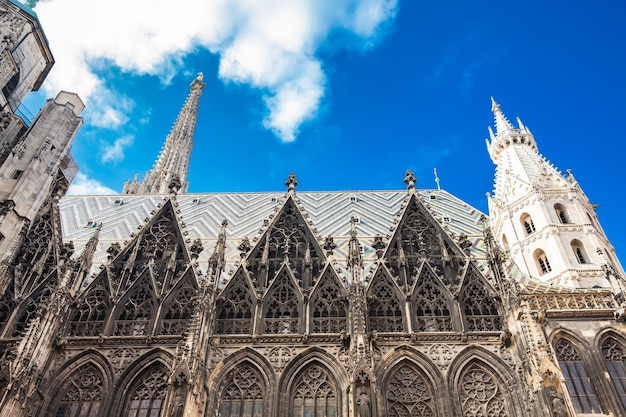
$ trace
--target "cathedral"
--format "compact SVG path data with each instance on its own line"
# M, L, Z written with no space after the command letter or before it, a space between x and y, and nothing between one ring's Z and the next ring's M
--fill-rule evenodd
M31 120L18 111L24 95L39 88L55 62L35 12L15 0L0 0L0 299L0 416L14 417L512 417L626 416L626 310L624 271L592 205L571 172L563 174L539 153L539 144L523 122L511 123L494 100L487 149L496 167L493 193L487 197L489 213L482 213L444 190L417 189L414 174L406 170L397 190L300 192L294 172L272 193L188 193L187 172L204 81L199 73L151 171L126 182L120 195L65 196L77 169L69 148L82 123L83 102L76 94L62 91Z

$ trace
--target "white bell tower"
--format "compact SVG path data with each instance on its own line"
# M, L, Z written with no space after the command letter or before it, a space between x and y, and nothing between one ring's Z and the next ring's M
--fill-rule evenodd
M612 287L618 292L621 279L608 277L607 270L623 277L623 270L610 243L600 225L593 206L569 170L565 176L538 152L537 144L530 130L517 118L518 128L512 125L492 97L492 109L495 119L495 133L489 126L490 140L486 140L489 154L496 167L494 194L488 198L491 227L496 238L522 272L549 284L556 284L579 288Z

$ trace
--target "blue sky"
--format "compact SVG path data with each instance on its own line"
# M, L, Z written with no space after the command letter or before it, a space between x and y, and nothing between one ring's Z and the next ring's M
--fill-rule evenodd
M44 0L35 7L58 62L42 92L28 101L30 107L38 106L42 96L52 96L60 89L78 92L86 100L85 124L74 143L73 153L81 169L81 181L92 191L121 190L124 180L150 169L189 91L189 84L200 70L207 85L202 96L190 169L190 192L281 190L290 171L297 173L300 190L402 189L405 169L412 169L419 180L418 188L435 188L433 168L437 168L442 188L487 212L485 193L492 190L494 167L486 151L487 126L493 123L489 98L493 95L511 121L518 115L534 134L541 152L562 171L570 168L593 203L598 203L600 220L619 255L626 256L626 239L620 232L625 183L623 118L626 113L626 4L621 0L593 2L493 1L474 2L393 0L299 0L295 1L188 0L173 9L168 1ZM74 15L79 27L67 26L67 13Z

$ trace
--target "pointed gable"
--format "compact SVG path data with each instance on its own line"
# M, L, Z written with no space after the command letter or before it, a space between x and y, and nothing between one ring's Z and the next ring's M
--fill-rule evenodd
M172 200L168 199L131 241L128 245L117 254L112 261L109 269L114 283L114 290L117 295L121 294L136 281L137 277L141 275L147 270L154 281L154 286L156 293L163 297L168 294L174 282L178 281L189 265L190 258Z
M300 323L302 296L295 281L295 279L287 265L283 265L272 283L265 296L263 302L263 319L264 321L263 332L272 334L293 333L298 333L300 330Z
M399 279L399 284L407 289L413 285L418 272L423 263L427 262L440 274L446 273L445 262L455 257L461 258L465 256L462 252L440 226L429 211L419 199L416 194L412 194L402 215L399 223L390 241L384 256L393 275Z
M249 271L259 287L263 288L267 287L285 261L293 274L299 286L303 288L310 288L319 275L326 260L325 256L308 224L293 198L289 196L247 259Z
M15 290L23 297L27 296L44 280L51 274L57 272L58 256L61 252L61 235L59 225L54 223L57 219L55 215L55 203L49 199L40 210L25 236L17 255L14 265Z
M328 265L322 274L312 293L309 301L311 322L310 333L340 333L348 330L347 322L348 312L347 291L345 290L332 266Z
M420 332L447 331L453 331L451 300L453 299L441 281L435 275L429 266L425 265L421 271L414 290L412 299L415 313L416 325L415 331Z
M154 318L158 304L152 280L147 270L145 271L121 299L117 305L113 314L115 319L114 325L113 334L117 336L128 336L151 335L151 323Z
M252 334L253 330L253 317L256 305L256 298L253 292L252 287L244 269L240 267L229 282L220 295L217 300L215 334Z
M68 336L96 336L103 334L106 321L112 306L110 299L111 293L107 276L104 270L88 286L78 301L78 305L72 314L67 333Z
M374 276L369 286L367 293L367 301L369 320L369 327L370 331L385 332L404 332L406 329L404 318L404 296L383 265L380 265Z
M496 299L495 292L473 264L470 264L463 281L460 294L460 303L466 326L466 330L471 331L501 331L503 322L501 315L500 301Z
M195 300L198 296L199 292L198 286L191 266L173 287L163 302L161 317L159 324L161 328L159 331L163 334L174 335L183 334L192 318L195 306Z

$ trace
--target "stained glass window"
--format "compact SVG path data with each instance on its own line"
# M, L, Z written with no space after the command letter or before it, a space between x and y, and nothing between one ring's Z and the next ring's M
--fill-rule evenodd
M559 364L565 378L568 392L573 405L576 411L580 413L597 413L601 412L598 401L589 378L583 365L581 357L577 349L565 339L559 339L556 343L555 348Z

